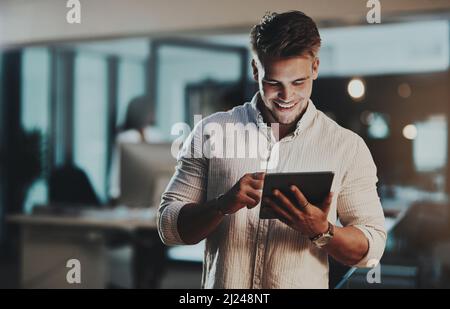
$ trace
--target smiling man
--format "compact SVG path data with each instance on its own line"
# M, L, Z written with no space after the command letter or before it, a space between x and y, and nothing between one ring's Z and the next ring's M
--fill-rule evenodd
M226 112L217 113L205 119L197 125L180 152L176 171L162 198L158 214L158 228L163 242L169 245L194 244L206 238L202 287L209 288L328 288L328 254L344 264L366 267L382 258L386 237L383 212L376 189L376 167L365 143L358 135L341 127L316 108L310 98L313 82L318 77L320 36L314 21L302 12L292 11L280 14L268 14L251 30L251 38L253 75L260 88L251 101ZM280 216L280 220L259 220L259 214L262 190L266 170L262 166L276 156L276 163L266 172L288 172L333 171L335 175L330 194L321 205L312 205L303 195L300 188L293 186L291 199L276 190L273 198L265 201ZM268 140L269 156L226 158L204 154L205 145L197 142L206 136L209 145L227 145L230 140L235 141L235 132L220 134L204 129L212 124L224 129L228 123L239 123L250 129L241 133L237 147L251 148L252 139L244 135L257 132L257 136ZM342 227L334 226L339 218Z

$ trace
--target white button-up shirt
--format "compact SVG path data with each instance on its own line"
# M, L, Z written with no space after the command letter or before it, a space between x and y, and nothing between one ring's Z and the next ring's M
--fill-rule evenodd
M177 229L177 222L180 209L188 203L203 203L228 191L244 174L261 171L272 172L302 172L331 171L335 173L331 191L335 192L328 218L331 223L336 223L337 218L343 226L353 226L362 231L368 240L369 248L367 255L355 266L364 267L380 260L384 250L386 238L383 212L376 189L377 178L375 164L363 139L353 132L342 127L316 108L311 99L294 132L279 141L275 140L270 128L264 122L257 106L258 92L251 101L226 112L216 113L204 119L196 125L179 154L176 171L163 195L158 213L158 228L162 241L168 245L184 245ZM328 288L328 256L326 250L315 247L307 237L276 219L259 220L260 205L252 209L244 208L224 218L219 225L206 239L202 284L204 288ZM224 155L233 143L250 150L242 157ZM216 133L236 122L244 125L246 129L238 134L234 132ZM249 155L250 151L255 149L255 136L268 145L268 152L258 151L256 155Z

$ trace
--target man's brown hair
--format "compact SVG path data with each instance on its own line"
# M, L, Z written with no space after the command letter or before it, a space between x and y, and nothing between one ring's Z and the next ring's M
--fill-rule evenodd
M321 44L320 34L314 21L302 12L298 11L291 11L280 14L276 13L266 13L259 23L252 28L250 35L251 47L253 52L261 59L265 57L284 57L299 56L307 54L313 57L316 57Z

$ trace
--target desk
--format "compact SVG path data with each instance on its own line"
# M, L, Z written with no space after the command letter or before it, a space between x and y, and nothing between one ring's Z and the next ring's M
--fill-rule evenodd
M102 210L84 211L80 216L66 215L14 215L7 218L9 222L19 224L21 228L22 287L27 288L78 288L105 288L108 281L109 265L105 265L107 258L107 243L114 231L120 231L130 233L139 228L147 229L156 231L156 208L141 210L131 210L119 208L115 210ZM82 284L68 284L66 278L67 271L66 262L74 257L80 260L82 268ZM336 288L342 287L357 268L347 268L342 274L338 274ZM401 210L395 218L386 218L386 229L389 233L401 219L406 211ZM202 262L202 254L197 261ZM329 273L334 273L332 268ZM392 205L393 210L396 205Z
M138 229L147 229L156 231L156 209L145 209L131 210L119 207L113 210L89 210L83 211L78 215L12 215L7 217L7 222L20 225L21 234L21 284L23 288L105 288L108 282L109 270L107 260L108 251L107 245L117 232L131 233ZM81 284L71 284L67 282L66 276L70 268L65 267L69 259L76 259L80 261L81 267Z

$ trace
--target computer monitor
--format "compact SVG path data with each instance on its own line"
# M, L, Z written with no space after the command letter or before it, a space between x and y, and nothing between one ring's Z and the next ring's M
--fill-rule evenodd
M176 160L171 153L171 144L123 143L120 147L121 155L120 176L121 195L119 202L124 205L131 207L157 207L160 203L161 197L175 171Z

